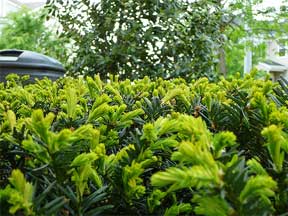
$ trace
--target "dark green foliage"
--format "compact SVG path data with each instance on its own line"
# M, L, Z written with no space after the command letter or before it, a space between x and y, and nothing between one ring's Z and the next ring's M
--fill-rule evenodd
M107 79L108 74L118 75L121 80L128 78L132 80L146 76L151 78L160 77L167 79L181 76L187 80L205 76L213 79L217 75L213 73L216 64L215 51L222 42L220 28L222 21L222 10L214 1L202 0L191 3L178 0L138 0L132 1L102 0L98 3L92 3L86 0L68 1L50 0L47 6L52 16L58 18L64 29L63 36L73 39L75 43L74 69L70 72L75 75L79 74L92 75L99 73L102 79Z
M243 79L222 80L217 84L209 82L206 77L188 84L182 79L167 81L160 78L154 81L147 79L118 81L118 77L111 77L108 83L102 82L99 76L73 79L69 77L53 82L46 79L27 85L21 85L21 79L14 75L9 77L7 83L0 85L0 136L1 168L0 215L168 215L278 215L286 213L287 193L287 145L288 109L282 104L276 103L270 98L283 98L286 94L278 95L274 94L272 81L255 80L252 76L247 76Z
M288 101L288 90L287 85L288 87L288 82L285 78L281 77L280 78L278 81L280 85L273 89L273 90L276 95L271 95L271 97L279 107L284 106L286 106L287 108L288 104L285 102Z

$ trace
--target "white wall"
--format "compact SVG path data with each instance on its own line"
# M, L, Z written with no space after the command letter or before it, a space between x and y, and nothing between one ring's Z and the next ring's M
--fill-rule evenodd
M13 12L17 10L21 7L20 5L12 1L8 0L0 0L0 17L3 17L7 16L8 13Z
M278 43L274 40L269 40L267 43L267 48L266 52L267 58L274 57L278 55L279 51L279 47Z
M15 2L13 2L9 0L0 0L0 29L2 28L6 21L5 18L10 12L14 12L18 10L21 6Z
M1 29L5 21L3 17L5 16L6 5L6 1L8 0L0 0L0 29Z
M8 0L5 1L7 1L6 4L6 9L5 13L6 11L5 17L8 13L13 12L14 12L21 8L21 7L20 5Z
M4 9L6 0L0 0L0 17L3 17L4 15Z

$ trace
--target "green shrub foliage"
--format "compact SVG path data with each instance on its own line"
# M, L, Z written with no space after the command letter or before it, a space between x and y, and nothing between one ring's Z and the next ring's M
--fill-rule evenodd
M107 0L96 1L76 0L49 0L46 6L50 11L51 16L56 17L63 26L62 36L73 39L74 62L71 74L77 75L79 73L92 76L96 73L100 74L101 79L106 79L108 74L118 75L121 80L128 78L133 80L147 76L151 78L161 77L170 78L180 77L190 80L196 77L204 77L215 78L215 67L217 63L217 48L223 44L221 27L224 22L223 17L224 11L215 0L200 0L191 2L179 0L135 0L131 1Z
M6 84L0 83L0 139L1 165L0 215L160 215L280 215L287 211L288 194L287 189L287 161L288 143L287 139L288 113L286 104L278 102L285 100L285 91L278 85L274 94L272 81L255 80L251 74L242 79L222 80L216 84L204 78L187 83L182 79L167 81L160 78L154 81L147 79L118 81L118 77L110 77L110 81L106 83L102 82L99 76L73 79L68 77L54 82L44 79L32 84L22 85L23 79L11 74Z

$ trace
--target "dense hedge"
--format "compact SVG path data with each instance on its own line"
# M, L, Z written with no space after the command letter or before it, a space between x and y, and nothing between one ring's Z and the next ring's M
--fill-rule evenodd
M282 87L276 86L269 81L256 80L249 75L243 79L221 80L218 84L210 83L204 78L188 83L181 79L166 81L160 79L153 81L146 78L132 82L128 80L118 82L117 77L111 78L110 83L103 83L98 76L79 79L65 78L54 83L46 79L27 85L22 85L21 79L10 75L6 84L0 84L0 168L1 172L0 207L0 215L120 215L261 215L282 214L287 212L287 154L288 150L287 129L288 124L287 89L282 81Z

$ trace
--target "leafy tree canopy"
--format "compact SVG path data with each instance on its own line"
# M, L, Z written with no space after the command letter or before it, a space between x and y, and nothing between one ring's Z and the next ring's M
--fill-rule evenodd
M221 8L215 0L202 0L191 2L176 0L127 0L123 1L115 0L102 0L94 4L87 0L76 0L72 1L64 0L51 0L46 7L50 9L51 15L58 18L63 27L63 35L74 40L74 48L75 56L72 74L78 74L91 75L97 73L104 79L110 74L119 74L121 79L129 78L136 79L147 75L153 78L158 76L168 78L180 76L188 80L202 76L215 77L216 53L217 47L222 43L220 30L222 21L222 15Z

